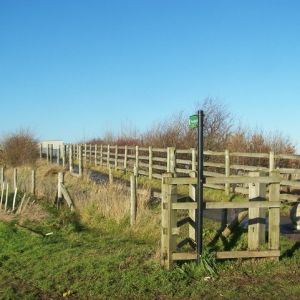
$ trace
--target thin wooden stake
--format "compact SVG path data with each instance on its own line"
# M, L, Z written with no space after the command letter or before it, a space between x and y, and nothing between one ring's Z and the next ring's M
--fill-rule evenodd
M109 168L109 183L112 184L113 184L113 176L112 171L110 165Z
M95 144L94 149L94 163L96 167L97 165L97 144Z
M2 209L3 200L4 192L4 186L5 188L4 181L1 186L1 196L0 205L0 209Z
M61 206L62 200L62 195L61 184L63 184L64 180L64 176L62 172L60 172L58 173L58 177L57 192L58 190L57 195L58 195L57 198L57 207L59 208Z
M7 211L8 199L9 188L9 184L7 182L6 187L6 192L5 207L5 211Z
M13 202L12 211L13 213L15 210L15 206L16 202L17 190L19 189L16 188L14 192Z
M4 182L4 169L3 165L0 169L0 184L3 184Z
M131 193L130 204L130 225L132 226L135 224L136 220L137 205L136 188L136 179L134 175L131 175L130 178Z

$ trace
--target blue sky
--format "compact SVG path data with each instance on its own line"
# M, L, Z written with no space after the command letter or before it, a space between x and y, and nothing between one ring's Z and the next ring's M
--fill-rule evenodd
M213 97L226 104L232 112L244 125L261 128L267 131L280 131L290 136L300 146L300 133L298 129L300 110L300 1L284 0L237 1L229 0L208 1L170 0L109 0L105 1L69 0L0 0L0 98L1 104L0 135L23 127L30 127L40 139L61 139L72 141L98 136L109 130L117 131L124 126L137 127L143 130L155 122L177 111L193 112L196 103L207 97Z

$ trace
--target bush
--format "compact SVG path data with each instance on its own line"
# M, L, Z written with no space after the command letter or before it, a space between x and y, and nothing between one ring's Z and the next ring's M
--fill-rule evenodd
M30 131L21 129L21 130L15 133L11 134L4 138L2 143L3 155L3 160L7 165L14 166L19 166L23 164L34 164L38 157L39 153L38 146L38 142L37 140Z

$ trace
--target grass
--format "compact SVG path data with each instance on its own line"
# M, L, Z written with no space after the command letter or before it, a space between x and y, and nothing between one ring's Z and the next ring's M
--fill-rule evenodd
M134 229L129 226L129 216L128 197L126 189L118 184L112 187L96 185L86 178L80 179L66 175L65 180L69 191L76 204L76 213L71 213L65 207L58 211L53 205L55 190L52 186L56 185L57 167L40 165L37 171L37 187L39 195L45 195L45 199L37 198L34 205L28 205L28 211L18 216L0 214L0 264L0 299L186 299L300 299L299 269L300 261L300 244L281 237L282 258L278 261L266 260L238 260L216 261L206 247L205 258L200 265L193 263L182 263L170 271L162 269L159 262L160 246L160 204L151 205L143 200L138 215L137 225ZM214 247L219 250L247 249L247 241L244 229L240 229L227 240L219 241ZM220 224L210 220L205 220L204 227L205 246L212 239ZM188 228L186 224L181 233L187 234ZM22 227L15 225L21 223Z
M59 299L64 297L72 299L180 299L184 298L199 299L268 299L272 298L279 299L287 298L296 299L300 297L299 271L300 255L299 244L294 244L286 239L282 239L283 258L279 262L266 260L216 262L217 276L210 273L205 266L193 263L183 264L168 272L160 267L157 254L158 246L157 240L131 230L127 218L118 223L106 218L100 218L96 227L90 227L86 224L80 222L78 215L63 210L59 212L51 207L46 207L47 213L47 218L37 221L29 221L25 223L26 227L46 233L52 232L54 234L44 237L33 235L30 231L15 226L16 220L9 222L0 222L0 299Z

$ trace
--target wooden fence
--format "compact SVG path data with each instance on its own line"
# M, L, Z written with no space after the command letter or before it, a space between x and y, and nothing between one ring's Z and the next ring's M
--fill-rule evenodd
M222 209L243 208L248 209L248 248L243 250L235 251L226 251L216 252L216 259L241 258L250 258L267 257L278 258L280 255L280 245L279 241L280 231L280 205L281 203L279 198L280 178L277 174L272 172L270 177L264 177L258 172L249 174L251 176L238 176L207 178L208 183L212 184L219 183L228 184L237 183L249 185L249 201L237 202L204 202L205 209ZM162 180L162 212L161 235L161 263L165 268L170 269L175 261L184 260L195 260L197 257L195 250L196 241L195 236L195 211L197 208L197 203L195 200L195 186L197 183L197 178L176 178L170 173L166 173ZM189 223L189 236L178 243L179 237L181 234L181 226ZM183 197L177 193L177 185L189 185L189 195ZM266 209L268 209L268 242L266 245ZM176 212L185 210L189 212L181 220L177 219L184 214ZM269 200L266 202L266 189L267 183L269 186ZM191 245L191 251L181 250L184 245Z
M105 166L121 170L129 171L133 172L134 166L137 166L137 173L150 178L161 179L163 173L168 172L174 174L178 177L185 177L196 170L197 163L196 150L192 148L183 150L172 147L164 148L129 146L105 145L79 144L66 144L54 154L53 148L50 144L46 149L40 149L40 154L50 160L59 159L63 165L71 160L78 160L82 156L83 162L83 166ZM300 200L300 155L292 155L268 153L250 153L230 152L226 150L223 152L205 151L204 174L207 177L220 177L234 175L241 175L245 176L252 171L262 171L269 173L276 169L280 173L281 179L281 191L280 198L282 201L293 202ZM248 186L243 184L233 183L206 183L206 187L241 193L247 195L248 193Z

